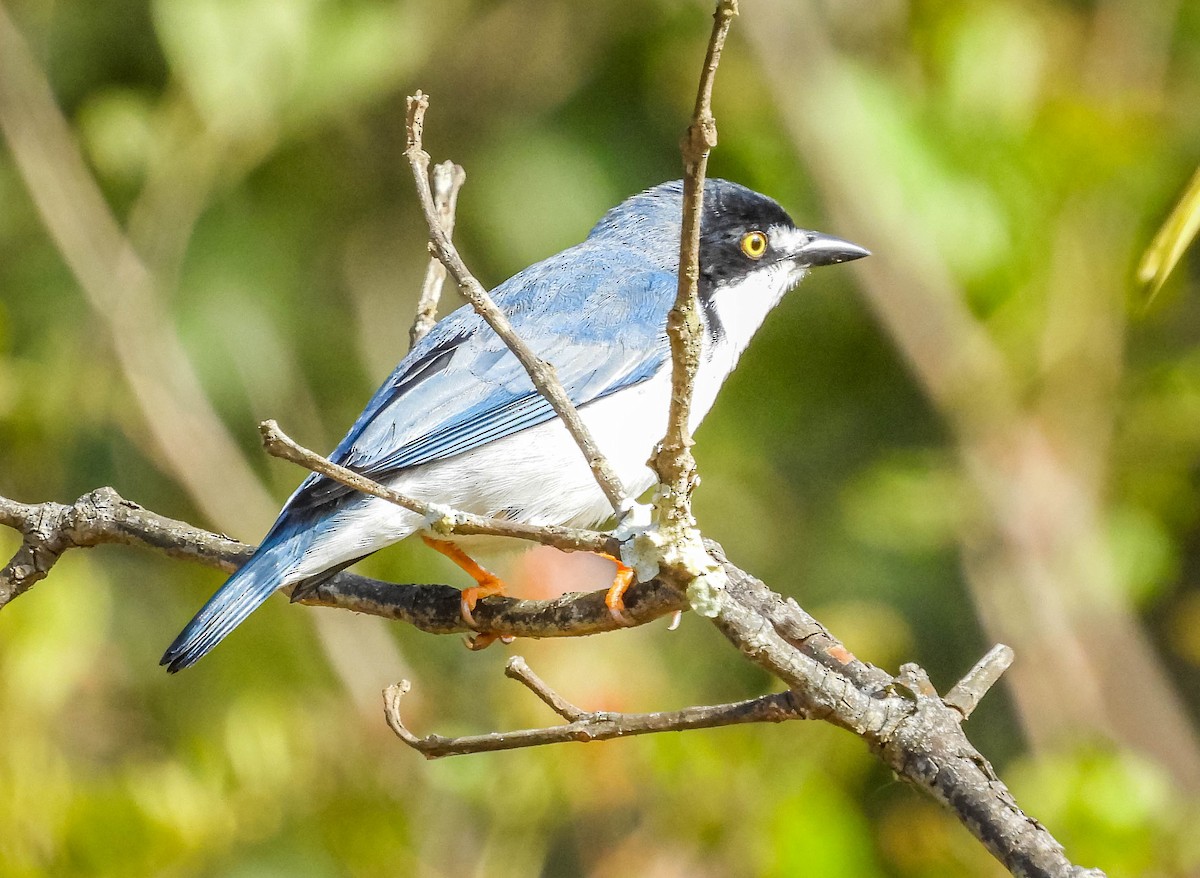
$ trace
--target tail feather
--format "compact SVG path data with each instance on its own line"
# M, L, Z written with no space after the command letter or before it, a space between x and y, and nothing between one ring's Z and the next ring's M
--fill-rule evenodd
M192 665L210 651L284 583L284 578L294 560L293 555L277 543L270 547L263 547L213 595L166 650L160 662L172 674Z

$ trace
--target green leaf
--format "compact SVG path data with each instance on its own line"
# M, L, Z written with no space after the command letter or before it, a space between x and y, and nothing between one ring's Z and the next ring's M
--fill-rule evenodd
M1191 179L1184 193L1144 254L1138 268L1138 280L1148 288L1148 302L1152 300L1178 263L1183 253L1191 243L1200 229L1200 168Z

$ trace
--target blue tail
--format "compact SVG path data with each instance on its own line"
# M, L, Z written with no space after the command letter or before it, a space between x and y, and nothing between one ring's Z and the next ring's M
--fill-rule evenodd
M283 578L296 560L295 544L290 541L270 543L269 538L255 555L218 590L194 617L165 652L160 662L172 674L192 665L212 649L281 586Z

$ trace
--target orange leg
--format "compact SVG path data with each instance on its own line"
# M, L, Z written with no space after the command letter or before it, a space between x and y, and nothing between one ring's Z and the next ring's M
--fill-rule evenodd
M603 557L614 562L617 566L613 582L606 595L605 602L613 619L623 626L632 626L634 621L626 614L623 599L624 592L635 582L635 575L633 569L623 564L619 559L604 553L598 553Z
M476 628L472 613L478 600L484 597L504 593L505 585L502 580L482 567L453 542L438 540L422 535L423 541L430 547L447 557L474 579L478 585L462 590L460 609L463 619L470 628Z

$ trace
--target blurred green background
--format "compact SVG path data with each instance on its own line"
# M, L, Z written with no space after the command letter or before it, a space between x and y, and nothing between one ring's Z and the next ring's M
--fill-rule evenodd
M802 602L861 656L890 669L918 660L944 691L996 640L1014 646L1018 662L967 727L1029 812L1050 826L1075 861L1126 876L1183 876L1200 871L1200 501L1200 275L1188 258L1150 306L1133 280L1136 262L1200 162L1200 4L1178 0L799 0L743 4L716 83L720 144L709 170L775 196L804 224L865 244L874 257L812 278L773 314L698 436L700 522L736 562ZM679 174L678 152L708 31L711 4L665 0L616 4L516 0L5 0L0 26L0 495L67 502L103 484L150 508L254 542L301 474L258 451L256 422L272 416L309 447L331 448L403 350L426 255L403 152L404 95L420 87L432 95L426 147L467 167L456 240L486 285L580 239L603 211L631 193ZM0 619L0 875L229 876L941 876L1002 874L981 847L936 805L894 780L853 737L816 724L749 727L427 762L402 746L382 724L379 689L402 676L415 682L406 717L417 732L461 733L554 722L552 715L500 673L513 650L585 708L653 710L746 697L774 686L698 618L574 642L523 642L471 654L458 643L367 618L270 602L197 669L170 679L156 665L161 651L222 577L144 552L107 548L71 554ZM538 551L522 567L524 594L601 585L607 565ZM382 579L461 582L461 576L421 546L398 545L360 566Z

